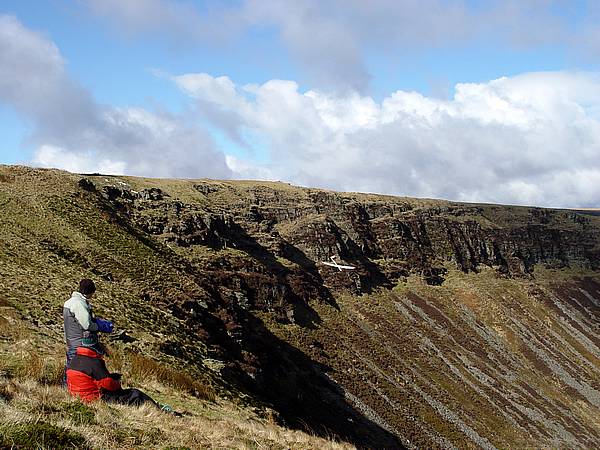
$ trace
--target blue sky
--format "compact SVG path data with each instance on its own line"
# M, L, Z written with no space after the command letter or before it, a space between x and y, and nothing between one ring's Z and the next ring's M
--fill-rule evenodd
M597 111L597 78L600 47L599 9L594 2L549 0L496 1L426 0L323 1L247 0L232 1L136 0L4 0L0 5L0 62L9 68L0 70L0 163L21 163L83 171L94 169L149 176L277 179L328 188L466 200L562 206L598 206L599 191L590 185L600 172L600 164L594 150L599 143L594 115L577 116L582 111ZM574 159L568 168L548 165L541 151ZM431 170L454 165L459 173L441 181ZM515 167L508 172L495 164L509 158ZM482 165L478 170L460 169L474 161ZM23 59L26 74L18 70ZM565 193L553 188L560 182ZM482 171L490 177L480 181Z

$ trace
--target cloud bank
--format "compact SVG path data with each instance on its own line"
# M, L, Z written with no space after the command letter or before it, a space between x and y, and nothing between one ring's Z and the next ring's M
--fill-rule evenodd
M98 172L167 177L196 177L209 176L227 178L232 175L223 154L217 150L210 136L184 118L165 112L151 112L141 108L118 108L97 103L89 92L68 76L65 70L65 62L58 48L44 36L28 29L12 16L0 16L0 102L10 105L31 124L32 132L28 139L28 144L35 148L32 163L40 166L64 168L76 172Z
M482 83L457 85L452 100L430 98L414 92L396 91L379 102L355 90L338 91L312 90L301 92L295 81L272 80L260 85L237 85L228 77L195 72L171 78L196 108L184 115L133 107L121 108L99 104L90 93L68 75L60 50L44 36L28 29L12 16L0 16L0 101L11 106L31 124L28 144L34 148L32 163L46 167L58 167L77 172L99 172L161 177L189 177L277 179L315 187L470 201L573 207L600 206L600 74L581 72L531 73ZM209 133L197 124L201 116L235 143L268 151L268 163L255 163L252 159L226 155L217 147Z
M454 99L447 101L426 97L414 92L396 91L378 104L370 97L354 93L335 95L313 90L302 93L293 81L272 80L261 85L236 86L228 77L213 77L207 74L185 74L172 79L184 92L195 99L198 109L230 135L251 137L269 148L271 159L269 166L254 167L230 157L229 164L243 171L247 177L266 177L294 182L304 185L346 190L470 201L557 206L598 206L600 191L600 75L589 73L556 72L552 73L534 73L477 84L456 85Z

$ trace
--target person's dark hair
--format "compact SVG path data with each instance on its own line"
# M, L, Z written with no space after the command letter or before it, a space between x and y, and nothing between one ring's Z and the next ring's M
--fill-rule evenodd
M84 295L88 295L93 293L97 290L93 281L89 279L82 279L79 284L79 292Z

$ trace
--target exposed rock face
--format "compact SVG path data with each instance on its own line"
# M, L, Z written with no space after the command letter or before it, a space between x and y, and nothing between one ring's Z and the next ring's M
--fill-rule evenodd
M284 190L259 188L236 191L232 186L216 184L195 184L193 188L209 199L202 207L172 199L157 188L137 192L109 186L103 188L104 195L120 210L126 211L140 228L164 241L184 247L198 245L215 249L232 248L248 253L262 266L237 267L235 271L252 287L247 294L254 306L285 303L282 295L304 299L327 295L320 287L323 283L335 292L367 293L378 287L390 287L411 274L420 274L428 284L441 285L448 267L456 267L465 272L476 271L482 266L492 267L508 276L522 277L529 275L536 263L559 268L574 265L595 269L600 266L599 229L591 224L592 218L574 212L546 209L471 205L429 201L411 201L389 197L365 196L297 189L292 194ZM355 272L337 273L321 266L320 261L328 261L332 255L357 267ZM273 275L256 282L265 268ZM294 265L295 269L282 265L276 258L281 258ZM272 283L271 288L264 288L264 284ZM291 284L290 277L298 281Z

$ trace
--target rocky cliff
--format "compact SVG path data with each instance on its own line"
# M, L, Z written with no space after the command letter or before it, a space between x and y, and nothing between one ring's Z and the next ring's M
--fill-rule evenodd
M600 441L600 353L599 316L600 218L580 211L465 204L300 188L281 183L198 180L155 180L3 167L0 176L0 202L4 207L3 227L12 227L3 243L6 277L18 278L18 262L33 252L58 263L66 279L84 273L99 279L104 289L120 296L101 300L107 315L119 315L137 341L130 345L250 398L274 407L285 424L339 437L361 446L377 448L412 447L592 447ZM35 305L21 296L22 285L4 283L5 294L27 304L23 312L32 320L40 320ZM332 256L357 268L342 272L322 264ZM23 222L17 217L34 212L37 216ZM56 330L57 322L46 318L46 326ZM29 253L14 243L24 241Z
M477 205L354 194L344 194L319 190L295 188L279 184L257 186L219 182L190 182L188 187L200 194L194 202L184 203L155 187L137 192L124 183L120 186L106 185L100 188L101 195L141 229L165 243L180 247L200 246L220 250L228 247L241 251L261 265L248 267L247 272L259 271L260 266L272 269L269 274L276 276L273 286L262 291L277 297L277 291L285 286L285 296L297 296L305 300L327 295L321 288L325 283L337 292L344 291L359 295L380 287L392 287L411 274L419 274L429 284L442 284L448 267L455 267L464 272L477 271L480 266L494 267L501 274L520 277L529 275L536 264L557 268L575 265L595 270L600 266L600 238L597 219L577 212L532 208ZM328 261L331 255L358 267L350 278L333 273L318 266L321 261ZM263 307L281 299L265 297L252 293L252 306ZM89 179L82 179L81 184L92 183Z

